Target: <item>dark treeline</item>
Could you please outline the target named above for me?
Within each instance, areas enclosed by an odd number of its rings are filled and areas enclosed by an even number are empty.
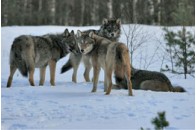
[[[134,23],[156,25],[165,25],[169,26],[176,25],[195,25],[195,0],[2,0],[2,7],[1,22],[2,26],[13,25],[63,25],[76,26],[97,25],[101,24],[103,18],[121,18],[122,23]]]

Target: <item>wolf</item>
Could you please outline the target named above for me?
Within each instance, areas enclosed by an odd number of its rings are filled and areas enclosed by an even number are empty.
[[[84,31],[84,33],[88,33],[93,32],[97,35],[104,37],[112,41],[118,41],[118,40],[120,36],[121,30],[121,21],[118,17],[118,19],[103,19],[103,20],[102,24],[99,30],[88,30]],[[72,80],[73,82],[77,82],[77,79],[76,79],[78,67],[81,61],[82,60],[84,64],[85,68],[84,77],[87,82],[90,82],[89,74],[92,67],[91,63],[89,61],[89,57],[85,55],[80,54],[82,53],[76,55],[75,53],[71,53],[69,59],[65,65],[61,68],[61,73],[63,73],[73,68],[74,72],[73,70]]]
[[[185,89],[179,86],[176,87],[172,86],[172,85],[168,77],[164,74],[159,72],[153,71],[143,70],[139,70],[132,67],[131,66],[132,73],[131,80],[133,85],[133,89],[150,90],[154,91],[158,91],[169,92],[167,91],[174,92],[186,92]],[[122,88],[127,89],[126,85],[126,81],[124,80],[120,80],[116,79],[116,83],[119,88]]]
[[[118,42],[113,42],[105,38],[101,37],[97,35],[92,32],[88,33],[82,33],[82,32],[78,30],[77,33],[77,40],[79,48],[82,54],[89,56],[91,63],[92,61],[93,71],[93,87],[92,92],[96,92],[100,69],[102,68],[104,71],[104,91],[106,91],[106,95],[109,95],[111,91],[112,85],[112,73],[114,72],[116,78],[119,79],[126,80],[126,86],[128,89],[128,95],[132,97],[132,85],[130,80],[131,76],[130,60],[129,51],[125,44]]]
[[[66,30],[63,33],[59,34],[49,34],[41,36],[22,35],[16,38],[15,39],[11,47],[10,54],[10,74],[7,83],[7,87],[11,87],[13,76],[16,70],[19,69],[20,73],[27,78],[29,74],[29,82],[31,86],[35,86],[33,77],[35,68],[40,68],[40,78],[39,85],[43,85],[45,80],[45,73],[47,65],[49,64],[50,70],[50,82],[52,86],[55,86],[55,74],[56,64],[59,59],[65,57],[69,52],[78,53],[74,50],[79,50],[75,48],[78,47],[76,43],[74,32],[69,33],[68,29],[64,29]]]

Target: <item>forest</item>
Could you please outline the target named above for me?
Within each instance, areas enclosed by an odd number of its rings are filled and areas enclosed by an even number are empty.
[[[17,25],[58,25],[77,26],[100,25],[104,17],[105,18],[120,18],[123,24],[133,23],[153,25],[174,26],[178,25],[189,26],[193,26],[195,23],[195,0],[2,0],[2,12],[1,16],[2,22],[1,21],[2,26]]]

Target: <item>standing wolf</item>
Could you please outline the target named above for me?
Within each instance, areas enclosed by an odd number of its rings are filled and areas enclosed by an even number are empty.
[[[118,41],[119,37],[120,37],[121,29],[121,23],[120,19],[104,19],[102,24],[99,30],[90,30],[84,31],[84,33],[88,33],[93,32],[98,35],[102,37],[104,37],[112,41]],[[62,67],[61,72],[62,73],[63,73],[69,70],[73,67],[74,71],[73,70],[72,80],[73,82],[77,82],[76,76],[77,74],[78,67],[80,63],[81,59],[83,60],[85,68],[84,77],[87,82],[89,82],[90,81],[89,74],[92,67],[91,63],[89,61],[89,57],[85,55],[79,54],[77,54],[71,53],[68,62]]]
[[[97,35],[92,32],[88,33],[83,33],[79,31],[77,33],[77,39],[78,45],[82,54],[89,56],[90,59],[92,63],[93,69],[93,87],[92,92],[96,92],[100,69],[103,68],[104,72],[104,91],[106,91],[106,94],[109,95],[111,91],[112,85],[112,75],[113,71],[115,75],[115,78],[123,80],[126,80],[126,87],[128,88],[129,92],[129,96],[132,96],[132,85],[130,80],[131,76],[130,60],[129,51],[125,44],[117,42],[113,42],[105,38],[101,37]]]
[[[167,76],[162,73],[154,71],[140,70],[138,70],[132,67],[132,73],[131,80],[133,85],[133,89],[151,90],[154,91],[161,91],[168,92],[168,91],[175,92],[185,92],[184,88],[177,86],[179,87],[173,87],[170,81],[167,77]],[[120,80],[116,79],[117,86],[121,87],[119,88],[123,88],[127,89],[126,85],[126,81],[124,80]]]
[[[35,68],[40,68],[40,80],[39,85],[43,85],[45,80],[45,75],[46,67],[49,63],[50,71],[50,81],[51,85],[55,86],[55,76],[56,62],[61,58],[67,55],[70,51],[74,50],[75,52],[77,45],[75,39],[74,32],[69,33],[67,29],[61,34],[55,34],[57,35],[50,34],[42,36],[37,36],[23,35],[16,38],[13,43],[11,47],[10,56],[10,73],[7,84],[7,87],[11,87],[13,76],[16,70],[19,69],[19,70],[23,76],[27,77],[29,73],[29,81],[31,86],[35,86],[33,77]]]

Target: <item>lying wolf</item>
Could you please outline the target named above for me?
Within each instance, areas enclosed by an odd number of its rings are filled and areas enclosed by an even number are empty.
[[[90,30],[84,31],[84,33],[88,33],[93,32],[98,35],[106,38],[112,41],[118,41],[119,37],[120,37],[121,29],[121,23],[120,19],[104,19],[102,24],[99,30]],[[78,67],[81,61],[81,58],[84,63],[85,68],[84,77],[87,82],[90,82],[89,74],[92,67],[91,63],[89,61],[89,57],[85,55],[82,56],[82,54],[77,54],[71,53],[68,61],[65,65],[64,64],[61,70],[61,73],[63,73],[69,70],[73,67],[74,71],[73,70],[72,80],[73,82],[77,82],[77,79],[76,79]]]
[[[92,92],[96,92],[100,69],[103,68],[104,72],[104,78],[105,76],[104,83],[104,91],[106,91],[106,94],[109,95],[111,91],[112,85],[112,74],[114,71],[115,77],[115,78],[121,80],[125,80],[126,82],[126,86],[128,89],[129,96],[132,96],[132,85],[130,81],[131,75],[130,60],[129,51],[125,44],[117,42],[113,42],[105,38],[101,37],[97,35],[92,32],[88,33],[83,33],[79,31],[77,33],[77,39],[78,45],[82,54],[89,56],[91,63],[92,61],[93,71],[93,78],[94,76],[93,83],[93,87]]]
[[[140,70],[138,70],[132,67],[132,73],[131,82],[132,80],[133,89],[149,90],[156,91],[160,91],[169,92],[167,91],[176,92],[185,92],[184,88],[177,86],[179,87],[173,87],[170,81],[167,77],[167,76],[162,73],[154,71]],[[126,85],[126,81],[124,80],[122,80],[116,79],[116,83],[119,88],[122,88],[127,89]]]
[[[29,73],[29,81],[31,86],[35,86],[33,77],[35,68],[40,68],[40,80],[39,85],[43,85],[45,80],[45,75],[46,67],[49,63],[50,71],[50,82],[53,87],[55,84],[55,76],[56,62],[61,58],[65,56],[71,51],[76,54],[76,47],[78,47],[75,40],[74,32],[69,33],[67,29],[61,34],[55,34],[57,35],[50,34],[41,36],[37,36],[23,35],[16,38],[15,39],[11,47],[10,56],[10,73],[7,84],[7,87],[11,87],[13,76],[16,70],[19,69],[19,70],[23,76],[27,77]]]

